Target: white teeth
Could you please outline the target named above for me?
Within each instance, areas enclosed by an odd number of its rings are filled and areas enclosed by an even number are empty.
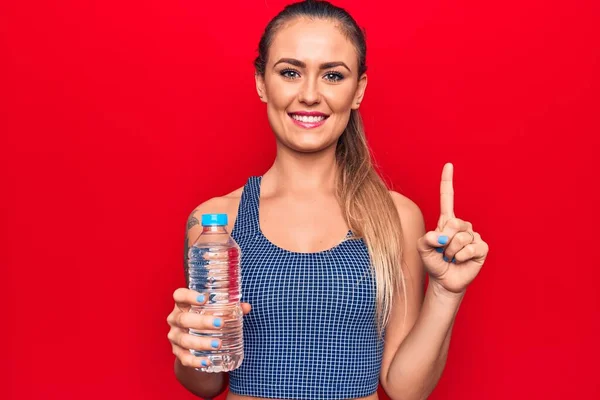
[[[323,116],[302,116],[294,114],[292,114],[292,118],[299,121],[307,123],[314,123],[319,122],[325,119],[325,117]]]

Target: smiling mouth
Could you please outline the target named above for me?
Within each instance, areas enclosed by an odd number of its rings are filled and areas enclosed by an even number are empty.
[[[287,113],[295,124],[304,128],[314,128],[320,126],[327,120],[329,116],[325,115],[302,115],[291,113]]]

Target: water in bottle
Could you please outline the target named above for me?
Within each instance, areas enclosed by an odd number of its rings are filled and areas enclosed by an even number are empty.
[[[223,324],[220,329],[214,328],[210,330],[190,330],[190,334],[211,339],[219,339],[222,343],[220,349],[211,351],[189,350],[196,356],[209,358],[210,362],[208,366],[198,369],[205,372],[225,372],[233,370],[239,367],[243,360],[243,342],[242,323],[243,315],[240,303],[241,293],[240,270],[240,248],[227,231],[227,214],[203,214],[202,219],[202,232],[188,251],[187,267],[188,271],[188,288],[209,296],[205,305],[192,307],[191,312],[220,318]]]

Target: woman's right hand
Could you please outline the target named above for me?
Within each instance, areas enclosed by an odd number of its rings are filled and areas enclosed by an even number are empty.
[[[167,318],[170,329],[167,336],[172,345],[173,354],[177,357],[183,366],[197,368],[201,368],[210,365],[210,361],[206,358],[193,356],[189,349],[201,351],[211,351],[221,348],[221,340],[200,337],[189,334],[189,329],[204,330],[213,330],[218,333],[223,327],[223,321],[219,318],[203,315],[197,313],[189,312],[192,306],[201,306],[206,303],[207,295],[185,288],[178,288],[173,294],[173,298],[175,302],[174,308]],[[241,303],[242,308],[244,315],[248,314],[252,308],[249,303]]]

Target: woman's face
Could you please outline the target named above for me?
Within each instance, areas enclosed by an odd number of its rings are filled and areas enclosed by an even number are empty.
[[[308,152],[320,151],[335,144],[347,125],[352,109],[358,109],[368,80],[365,74],[358,79],[358,62],[356,50],[352,44],[331,21],[300,18],[286,25],[276,33],[270,48],[264,78],[257,74],[256,79],[257,89],[262,101],[266,103],[269,122],[279,142],[295,151]]]

